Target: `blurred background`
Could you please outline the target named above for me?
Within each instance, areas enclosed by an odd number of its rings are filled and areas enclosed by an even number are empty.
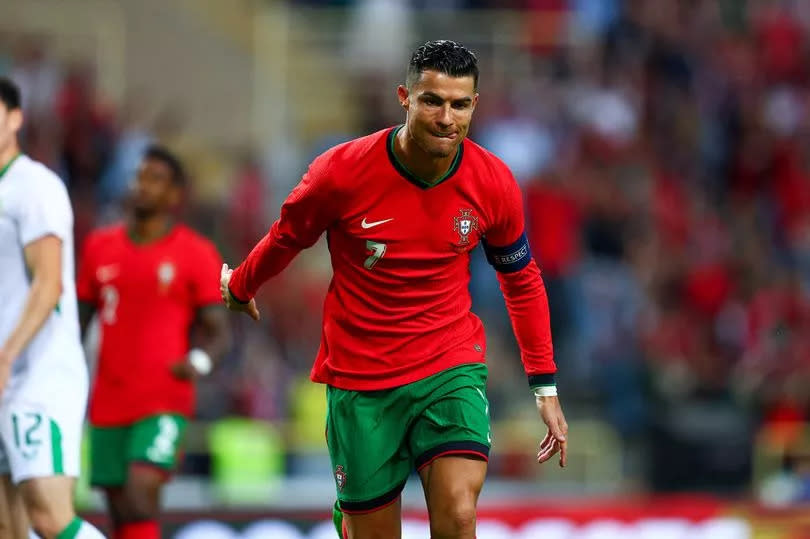
[[[810,60],[810,2],[754,0],[325,0],[293,1],[251,0],[2,0],[0,7],[0,74],[10,75],[22,88],[27,122],[22,139],[25,152],[56,170],[69,187],[75,209],[77,246],[92,228],[122,218],[120,208],[141,153],[150,142],[161,141],[181,156],[194,177],[182,218],[214,240],[231,266],[239,262],[276,217],[281,202],[314,156],[337,143],[404,121],[395,95],[413,48],[430,39],[456,39],[477,52],[481,68],[480,99],[470,136],[506,161],[524,189],[529,239],[548,288],[560,391],[571,429],[569,469],[536,465],[533,455],[542,433],[495,277],[479,249],[472,253],[473,308],[488,327],[493,446],[489,477],[481,499],[481,537],[810,538]],[[307,380],[320,335],[321,303],[332,272],[323,241],[261,289],[262,323],[234,317],[235,345],[222,368],[200,383],[197,417],[190,427],[182,468],[165,495],[167,533],[180,537],[332,537],[327,520],[335,491],[323,436],[324,388]],[[419,487],[411,481],[404,495],[407,537],[426,537],[424,503]],[[82,484],[79,498],[87,514],[103,524],[101,498]]]

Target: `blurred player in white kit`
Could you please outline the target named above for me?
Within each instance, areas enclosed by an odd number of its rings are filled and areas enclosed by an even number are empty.
[[[10,79],[0,78],[0,482],[4,499],[0,506],[0,537],[28,537],[28,523],[42,539],[87,539],[104,537],[97,529],[76,515],[73,505],[73,485],[79,473],[81,436],[88,392],[88,375],[80,339],[74,275],[73,214],[65,185],[53,172],[21,153],[17,138],[23,119],[20,91]]]

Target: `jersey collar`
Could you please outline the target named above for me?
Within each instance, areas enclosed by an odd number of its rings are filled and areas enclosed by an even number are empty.
[[[0,180],[2,180],[5,175],[10,168],[21,154],[22,153],[18,153],[12,157],[7,164],[0,169]]]
[[[436,186],[450,178],[456,173],[461,163],[463,153],[464,143],[459,144],[457,152],[450,167],[444,175],[434,182],[430,183],[418,177],[409,171],[397,157],[394,151],[394,146],[397,134],[405,125],[401,125],[392,128],[388,135],[386,144],[388,156],[391,163],[400,175],[416,186],[422,189],[427,189]]]

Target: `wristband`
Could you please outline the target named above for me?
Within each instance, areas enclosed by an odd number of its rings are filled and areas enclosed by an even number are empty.
[[[199,375],[204,376],[210,373],[213,367],[213,362],[209,354],[200,348],[192,348],[188,354],[188,361],[194,369]]]
[[[548,386],[541,386],[537,387],[533,390],[535,397],[554,397],[558,396],[557,389],[556,385],[550,385]]]

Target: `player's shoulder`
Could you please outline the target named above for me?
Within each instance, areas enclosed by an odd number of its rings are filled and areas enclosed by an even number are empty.
[[[57,174],[42,163],[30,158],[26,155],[20,155],[15,165],[15,172],[22,176],[29,185],[35,185],[38,187],[45,187],[61,191],[66,192],[65,184]]]
[[[338,173],[343,170],[346,170],[345,165],[355,163],[360,160],[365,160],[377,154],[380,158],[386,158],[385,141],[392,128],[386,128],[376,132],[335,145],[317,157],[313,164],[317,163],[320,165]]]
[[[96,256],[92,254],[101,251],[108,251],[114,245],[123,241],[126,233],[123,223],[115,223],[94,229],[88,233],[82,242],[82,246],[81,250],[83,257],[92,256]]]
[[[40,199],[51,200],[55,198],[68,200],[68,194],[66,186],[60,177],[53,171],[43,164],[23,154],[19,156],[13,165],[13,175],[16,179],[16,184],[22,191],[23,196],[32,196]]]
[[[496,155],[469,138],[464,139],[464,159],[469,159],[476,168],[484,167],[488,172],[495,173],[497,176],[505,181],[512,181],[513,177],[512,172],[504,162]]]
[[[182,244],[184,249],[190,248],[205,251],[212,251],[217,252],[217,249],[214,243],[208,238],[188,225],[182,223],[174,224],[175,227],[174,232],[176,236],[178,243]]]
[[[126,232],[124,223],[121,222],[107,225],[96,228],[89,232],[85,239],[85,244],[90,245],[96,244],[103,245],[108,245],[112,242],[122,240],[125,236]]]

